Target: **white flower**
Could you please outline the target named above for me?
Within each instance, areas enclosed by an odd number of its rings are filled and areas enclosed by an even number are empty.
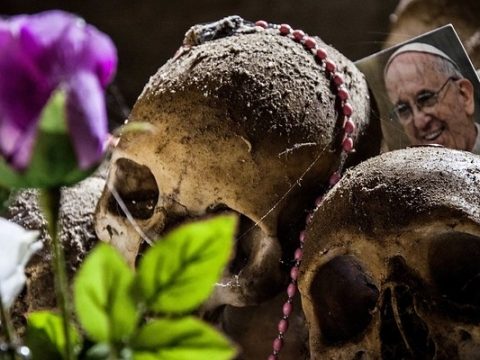
[[[39,235],[39,231],[27,231],[20,226],[0,217],[0,293],[3,306],[9,309],[25,284],[26,279],[24,271],[26,265],[33,254],[43,247],[41,241],[36,241]]]

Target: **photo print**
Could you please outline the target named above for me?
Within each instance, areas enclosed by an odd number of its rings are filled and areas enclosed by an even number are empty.
[[[450,148],[469,151],[480,154],[480,83],[476,72],[459,38],[452,25],[447,25],[357,61],[356,65],[364,73],[377,105],[382,127],[385,150],[392,150],[414,145],[438,144]]]

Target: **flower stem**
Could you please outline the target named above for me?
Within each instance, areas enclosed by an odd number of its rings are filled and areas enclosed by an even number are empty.
[[[0,295],[0,318],[2,326],[4,330],[5,335],[5,339],[11,350],[12,346],[16,340],[15,334],[8,312],[4,306],[2,301],[1,292]],[[16,357],[13,351],[9,351],[10,359],[12,360],[16,360]]]
[[[47,221],[48,230],[51,238],[51,242],[53,250],[53,262],[55,286],[57,301],[59,307],[62,315],[64,336],[65,336],[65,360],[74,360],[72,341],[72,337],[70,332],[71,316],[72,313],[71,308],[70,294],[67,279],[64,254],[63,248],[58,237],[58,219],[60,207],[60,188],[54,188],[41,190],[40,201],[41,206]]]
[[[108,360],[118,360],[118,352],[114,344],[111,344],[109,353],[108,358]]]

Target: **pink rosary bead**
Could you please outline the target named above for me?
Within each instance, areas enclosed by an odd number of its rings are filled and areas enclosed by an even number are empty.
[[[304,244],[306,236],[304,235],[306,235],[305,230],[302,230],[299,235],[299,240],[302,245]]]
[[[283,346],[283,340],[280,338],[278,337],[274,340],[273,345],[273,350],[278,353],[282,348]]]
[[[288,302],[284,303],[282,310],[283,310],[283,315],[288,318],[291,314],[293,310],[293,304],[292,306],[291,302],[287,301]]]
[[[294,298],[292,297],[296,294],[297,288],[297,287],[295,283],[290,283],[287,289],[287,294],[289,298]]]
[[[278,325],[278,330],[280,334],[284,334],[288,329],[289,324],[287,320],[285,319],[281,319]]]
[[[304,45],[308,48],[306,49],[311,49],[316,47],[316,43],[315,39],[314,39],[310,37],[306,37],[304,40]]]
[[[268,23],[266,21],[262,20],[258,20],[255,24],[257,26],[261,27],[265,29],[268,27]]]
[[[344,82],[343,76],[339,74],[335,74],[333,78],[333,80],[335,84],[335,85],[339,86],[343,84]]]
[[[340,180],[341,176],[338,172],[335,172],[330,176],[329,181],[329,185],[332,186],[333,186]]]
[[[332,61],[328,59],[326,60],[325,61],[325,69],[330,73],[331,73],[335,72],[336,66],[336,64]]]
[[[347,90],[343,88],[339,88],[337,92],[338,97],[343,101],[347,100],[349,98],[349,94]]]
[[[297,248],[294,254],[294,259],[299,262],[302,260],[303,254],[303,250],[299,248]]]
[[[342,109],[343,109],[343,114],[348,117],[352,115],[353,111],[353,110],[352,106],[348,103],[345,103]]]
[[[300,41],[304,38],[305,34],[302,30],[294,30],[292,33],[294,38],[296,41]]]
[[[306,217],[305,224],[308,225],[312,222],[313,218],[313,213],[308,213]]]
[[[318,59],[323,61],[324,60],[327,58],[327,53],[325,49],[321,48],[317,48],[315,54]]]
[[[353,151],[353,141],[350,137],[346,137],[343,141],[342,143],[342,147],[344,151],[348,153]]]
[[[345,122],[344,127],[344,132],[347,134],[352,134],[355,130],[355,125],[352,120],[349,119]]]
[[[287,35],[291,33],[292,31],[292,27],[291,29],[290,25],[286,24],[281,24],[279,29],[281,34],[283,35]]]
[[[298,267],[294,266],[294,268],[293,266],[290,272],[290,276],[292,280],[297,281],[298,277],[299,271]]]

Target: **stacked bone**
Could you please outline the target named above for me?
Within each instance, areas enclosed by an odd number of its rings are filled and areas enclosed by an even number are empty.
[[[238,17],[231,17],[215,23],[194,27],[188,32],[184,43],[175,56],[153,76],[136,103],[130,117],[129,122],[143,121],[152,124],[152,131],[144,133],[125,133],[113,154],[108,183],[98,205],[96,225],[98,237],[117,246],[133,266],[142,241],[154,240],[173,226],[186,220],[224,211],[236,212],[241,217],[235,255],[204,311],[222,323],[223,328],[242,346],[244,359],[256,359],[267,356],[271,351],[271,346],[289,279],[290,266],[308,210],[328,186],[330,177],[340,166],[345,147],[352,144],[345,140],[345,103],[338,93],[339,86],[355,111],[350,120],[356,124],[355,132],[348,136],[367,146],[356,146],[356,158],[358,162],[378,152],[379,138],[364,140],[376,126],[369,127],[370,100],[364,78],[350,61],[317,38],[312,38],[318,46],[328,52],[329,61],[335,64],[334,72],[301,42],[280,34],[278,27],[256,26]],[[298,305],[290,320],[290,339],[283,350],[286,358],[299,358],[303,352],[304,327]],[[115,194],[122,198],[131,215],[130,220],[118,205]]]

